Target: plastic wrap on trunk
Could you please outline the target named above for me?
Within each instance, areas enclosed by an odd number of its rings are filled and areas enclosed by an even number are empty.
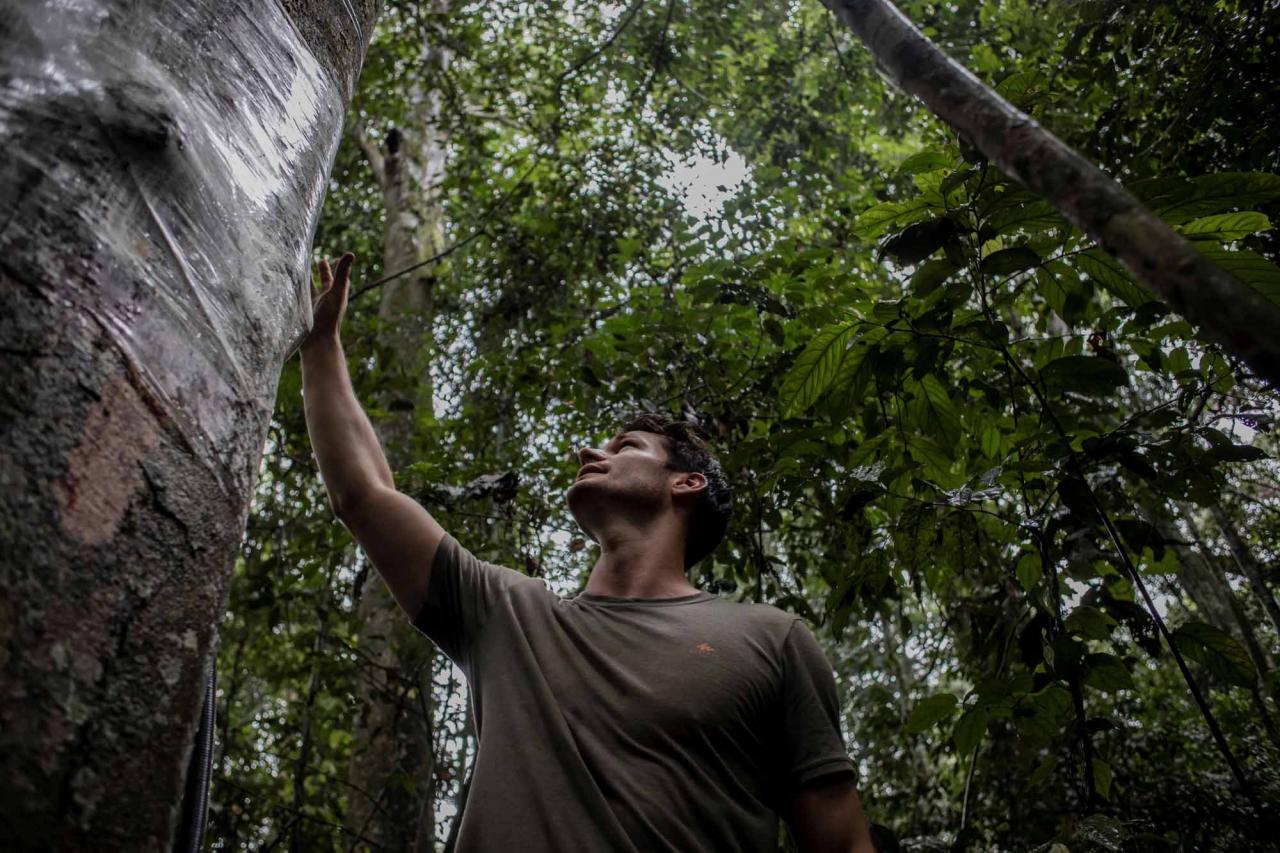
[[[309,246],[338,139],[343,110],[341,93],[276,0],[145,0],[108,3],[91,0],[0,1],[0,262],[9,276],[28,285],[32,299],[57,300],[105,328],[152,399],[232,494],[246,494],[260,450],[263,420],[271,410],[280,364],[310,323],[308,271]]]

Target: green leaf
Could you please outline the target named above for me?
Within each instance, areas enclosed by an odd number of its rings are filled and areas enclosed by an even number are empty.
[[[904,729],[907,734],[919,733],[950,717],[955,712],[958,703],[956,697],[949,693],[942,693],[922,699],[914,706]]]
[[[1043,783],[1056,768],[1058,760],[1056,755],[1051,752],[1041,761],[1032,773],[1028,780],[1028,786],[1033,788]]]
[[[1252,251],[1231,251],[1220,248],[1197,245],[1198,251],[1208,259],[1275,304],[1280,305],[1280,268],[1262,256]]]
[[[1199,176],[1190,180],[1162,179],[1136,184],[1132,189],[1166,222],[1177,225],[1226,211],[1242,208],[1254,208],[1266,202],[1280,197],[1280,176],[1261,172],[1222,173]]]
[[[1229,443],[1210,447],[1206,455],[1217,461],[1230,462],[1247,462],[1267,458],[1267,454],[1260,448],[1250,445],[1240,445]]]
[[[1174,642],[1185,656],[1195,661],[1215,675],[1233,685],[1247,688],[1256,684],[1257,672],[1253,662],[1243,647],[1230,636],[1216,628],[1203,622],[1189,622],[1176,629],[1173,633]]]
[[[873,373],[876,345],[888,335],[888,330],[881,327],[872,327],[863,333],[857,342],[844,355],[829,386],[833,393],[833,403],[839,410],[852,411],[861,400]]]
[[[989,217],[983,224],[996,235],[1004,234],[1015,230],[1034,231],[1044,230],[1065,224],[1065,220],[1050,203],[1042,201],[1035,201],[1001,210]]]
[[[1075,355],[1062,357],[1054,360],[1041,369],[1041,377],[1050,389],[1059,392],[1069,391],[1090,396],[1102,397],[1111,395],[1119,388],[1129,383],[1129,376],[1122,366],[1108,359],[1096,356]]]
[[[1004,443],[1001,431],[994,425],[990,423],[984,423],[981,428],[980,435],[980,445],[983,455],[990,460],[997,461],[1002,458],[1001,451]]]
[[[1036,70],[1013,73],[1006,77],[995,87],[998,94],[1025,111],[1029,105],[1047,92],[1048,87],[1045,75]]]
[[[1103,799],[1110,800],[1110,792],[1114,776],[1113,770],[1108,762],[1095,758],[1092,763],[1094,788]]]
[[[950,471],[953,460],[935,441],[926,436],[915,434],[907,435],[906,445],[913,459],[924,466],[926,475],[940,481],[948,481],[950,477]]]
[[[1214,215],[1194,220],[1183,225],[1178,229],[1183,235],[1196,240],[1214,240],[1225,242],[1238,240],[1250,234],[1270,230],[1271,224],[1266,214],[1254,211],[1240,212]]]
[[[958,441],[960,433],[960,420],[946,388],[933,374],[926,374],[919,383],[913,403],[913,412],[927,431],[951,445]]]
[[[910,285],[911,291],[915,296],[922,297],[926,296],[933,291],[958,270],[955,264],[945,258],[928,261],[921,265],[910,278]]]
[[[902,226],[927,217],[934,208],[928,196],[922,195],[909,200],[884,202],[873,206],[857,217],[853,232],[856,236],[866,239],[874,238],[893,226]]]
[[[1075,270],[1060,261],[1043,265],[1035,271],[1037,290],[1052,310],[1067,323],[1071,325],[1086,306],[1086,294]]]
[[[901,232],[892,237],[883,244],[882,251],[902,264],[916,264],[933,254],[955,235],[957,226],[948,218],[934,218],[911,225]]]
[[[1041,742],[1051,741],[1060,733],[1065,720],[1071,709],[1071,700],[1068,691],[1060,686],[1051,684],[1039,692],[1025,697],[1019,701],[1015,709],[1014,716],[1020,733],[1025,737]]]
[[[1096,813],[1086,817],[1077,824],[1073,839],[1084,843],[1083,847],[1077,846],[1076,850],[1105,851],[1117,853],[1125,849],[1125,843],[1129,836],[1123,824],[1116,818],[1100,813]],[[1094,788],[1105,798],[1109,798],[1112,774],[1109,763],[1102,762],[1106,770],[1098,770],[1096,763],[1093,773]],[[1105,777],[1105,786],[1101,783]]]
[[[1223,356],[1218,352],[1212,351],[1202,357],[1200,365],[1202,374],[1213,390],[1220,394],[1225,394],[1231,391],[1235,383],[1233,372]]]
[[[790,417],[806,410],[825,392],[832,382],[849,343],[856,335],[859,323],[855,321],[846,321],[825,327],[816,334],[802,352],[783,381],[780,393],[780,403],[784,417]]]
[[[897,170],[899,175],[908,176],[949,168],[954,165],[954,159],[945,153],[935,150],[925,150],[912,155],[902,162]]]
[[[1133,689],[1135,685],[1132,676],[1121,660],[1114,655],[1099,653],[1086,656],[1084,684],[1104,692],[1114,692],[1124,689]]]
[[[1068,632],[1086,639],[1106,639],[1118,623],[1111,616],[1099,609],[1090,605],[1079,605],[1070,613],[1065,621],[1065,627]]]
[[[991,275],[1011,275],[1038,266],[1041,261],[1040,256],[1032,249],[1025,247],[1014,247],[1000,250],[986,257],[981,263],[981,269]]]
[[[1042,566],[1039,554],[1032,552],[1026,552],[1018,559],[1015,569],[1015,575],[1020,586],[1026,591],[1030,592],[1038,582],[1042,575]]]
[[[953,730],[952,737],[956,745],[957,752],[962,756],[969,757],[981,742],[988,722],[988,714],[986,710],[976,707],[972,707],[965,711],[956,724]]]
[[[1158,299],[1143,286],[1137,283],[1117,260],[1103,250],[1095,248],[1074,256],[1073,264],[1114,296],[1120,299],[1128,305],[1135,308]]]

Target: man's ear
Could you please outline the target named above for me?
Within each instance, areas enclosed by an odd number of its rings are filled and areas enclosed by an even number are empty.
[[[673,480],[671,485],[673,497],[692,496],[705,490],[708,484],[705,475],[699,472],[681,472]]]

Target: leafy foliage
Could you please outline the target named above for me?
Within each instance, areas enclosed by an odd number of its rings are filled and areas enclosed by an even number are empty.
[[[1165,619],[1259,800],[1279,799],[1273,576],[1254,581],[1245,568],[1275,565],[1280,532],[1274,396],[1035,197],[1007,180],[902,94],[885,89],[871,62],[818,5],[670,3],[591,7],[555,2],[453,7],[394,4],[370,53],[353,119],[375,139],[403,120],[406,84],[437,86],[450,106],[446,212],[454,251],[436,270],[432,411],[415,411],[418,432],[397,481],[475,550],[574,592],[593,561],[562,505],[575,447],[598,441],[636,408],[681,412],[716,435],[739,506],[728,538],[695,577],[707,589],[789,608],[819,625],[837,673],[868,814],[907,849],[1246,850],[1261,837],[1154,620]],[[1116,175],[1211,258],[1273,299],[1280,293],[1274,232],[1280,168],[1269,45],[1275,17],[1259,3],[963,2],[944,6],[912,0],[899,5],[934,38],[1010,98]],[[296,364],[284,373],[276,421],[222,639],[220,760],[213,827],[222,848],[290,842],[310,850],[351,845],[342,826],[355,680],[372,665],[353,649],[356,579],[367,567],[328,511],[305,444]],[[318,244],[324,255],[355,249],[364,281],[380,278],[380,196],[353,143],[341,150]],[[357,390],[376,422],[411,393],[378,336],[385,325],[371,301],[354,303],[346,336]],[[456,673],[440,668],[432,708],[440,735],[435,812],[445,840],[472,747]],[[671,178],[680,162],[744,164],[707,209]],[[414,39],[444,39],[456,53],[447,72],[414,67]],[[485,487],[514,471],[514,488]]]

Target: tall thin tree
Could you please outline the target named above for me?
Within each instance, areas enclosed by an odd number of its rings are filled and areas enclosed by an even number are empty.
[[[433,398],[429,361],[433,353],[432,323],[437,266],[420,264],[442,251],[444,237],[441,186],[444,176],[447,138],[442,119],[441,79],[451,55],[439,40],[425,36],[412,67],[405,128],[391,127],[378,149],[357,126],[354,133],[382,188],[386,220],[383,243],[383,270],[390,275],[413,267],[412,271],[384,283],[378,312],[384,331],[379,350],[389,362],[381,407],[389,415],[376,426],[389,462],[395,472],[412,462],[417,423],[424,414],[430,416]],[[434,792],[435,760],[431,727],[433,648],[410,626],[380,579],[370,578],[363,585],[358,608],[359,626],[357,645],[365,664],[359,681],[347,813],[347,825],[362,836],[394,850],[434,850]],[[425,17],[416,31],[433,32],[432,23],[448,12],[447,0],[420,4]]]

